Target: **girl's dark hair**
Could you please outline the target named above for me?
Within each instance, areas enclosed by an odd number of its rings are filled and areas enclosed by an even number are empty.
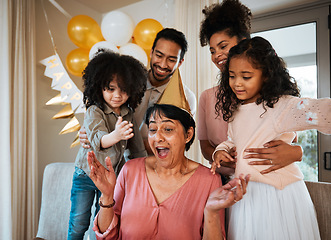
[[[260,97],[256,100],[256,104],[262,103],[266,111],[266,107],[273,108],[274,104],[278,102],[279,98],[285,95],[300,96],[300,93],[296,81],[290,75],[282,58],[278,57],[271,44],[265,39],[261,37],[253,37],[255,38],[242,40],[239,44],[231,48],[226,65],[219,82],[219,88],[217,94],[217,102],[215,106],[215,109],[219,116],[222,111],[224,121],[230,121],[238,107],[243,101],[239,100],[229,85],[229,66],[231,59],[241,57],[245,58],[249,61],[253,68],[261,70],[264,81],[260,93]]]
[[[250,9],[237,0],[225,0],[220,4],[213,4],[209,7],[205,7],[202,12],[205,16],[205,19],[201,22],[200,31],[200,40],[201,46],[206,46],[209,42],[212,35],[218,32],[225,31],[231,37],[236,36],[239,41],[245,38],[250,38],[251,23],[250,22],[252,15]]]
[[[83,73],[84,87],[84,94],[83,101],[87,108],[94,104],[104,111],[105,100],[104,102],[102,90],[109,88],[109,84],[116,78],[119,87],[122,91],[127,93],[129,97],[126,103],[133,110],[140,104],[146,88],[147,76],[147,71],[143,64],[131,56],[121,55],[104,49],[100,49],[95,56],[88,64]]]
[[[173,105],[163,104],[155,104],[153,105],[147,109],[145,117],[145,123],[146,123],[148,127],[150,122],[150,117],[156,115],[161,116],[159,117],[164,116],[170,119],[177,120],[179,121],[184,128],[186,133],[190,129],[188,128],[193,127],[193,135],[190,141],[186,143],[185,148],[186,151],[188,151],[194,140],[195,136],[195,126],[196,128],[195,122],[192,116],[187,112]]]

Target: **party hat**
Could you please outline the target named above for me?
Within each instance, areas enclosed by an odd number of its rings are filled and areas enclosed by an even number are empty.
[[[192,116],[189,104],[186,98],[182,82],[179,71],[180,70],[176,69],[169,82],[167,86],[159,99],[157,103],[160,104],[166,104],[173,105],[186,111]]]

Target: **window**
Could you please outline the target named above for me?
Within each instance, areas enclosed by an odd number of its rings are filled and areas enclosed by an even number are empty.
[[[329,6],[325,3],[316,5],[307,5],[294,9],[290,9],[286,11],[273,13],[266,16],[256,16],[252,23],[253,32],[252,36],[259,35],[269,40],[275,49],[278,55],[284,59],[291,75],[296,79],[301,90],[301,96],[315,98],[330,97],[330,39],[328,28],[328,24]],[[303,161],[298,164],[305,176],[305,180],[314,181],[327,181],[331,182],[331,171],[324,168],[324,152],[331,152],[331,137],[317,132],[315,129],[306,131],[298,132],[298,144],[302,146],[304,153]]]

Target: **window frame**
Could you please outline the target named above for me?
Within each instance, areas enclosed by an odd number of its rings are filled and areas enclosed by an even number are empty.
[[[331,92],[330,81],[330,32],[328,20],[331,6],[330,2],[322,0],[317,2],[267,13],[268,14],[261,14],[253,17],[252,22],[252,33],[288,27],[307,23],[316,22],[316,53],[317,75],[317,94],[318,98],[329,97]],[[322,134],[318,132],[317,141],[318,139],[318,181],[331,182],[331,171],[324,169],[324,152],[331,152],[331,136]]]

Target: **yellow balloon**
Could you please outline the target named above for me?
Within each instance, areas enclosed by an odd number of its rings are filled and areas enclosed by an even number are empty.
[[[101,29],[96,21],[90,17],[85,15],[78,15],[70,19],[67,28],[67,30],[69,37],[74,44],[81,48],[89,49],[95,44],[101,41],[105,41],[102,34]]]
[[[148,64],[150,61],[150,56],[151,48],[149,49],[144,49],[145,52],[148,58]]]
[[[144,49],[151,49],[155,38],[158,32],[162,30],[163,28],[161,24],[156,20],[152,19],[145,19],[141,21],[136,25],[136,26],[133,33],[134,39],[137,44],[138,45]]]
[[[69,72],[74,75],[77,76],[81,77],[84,69],[85,69],[89,61],[89,50],[81,48],[78,48],[73,50],[67,55],[66,62],[66,66]]]

